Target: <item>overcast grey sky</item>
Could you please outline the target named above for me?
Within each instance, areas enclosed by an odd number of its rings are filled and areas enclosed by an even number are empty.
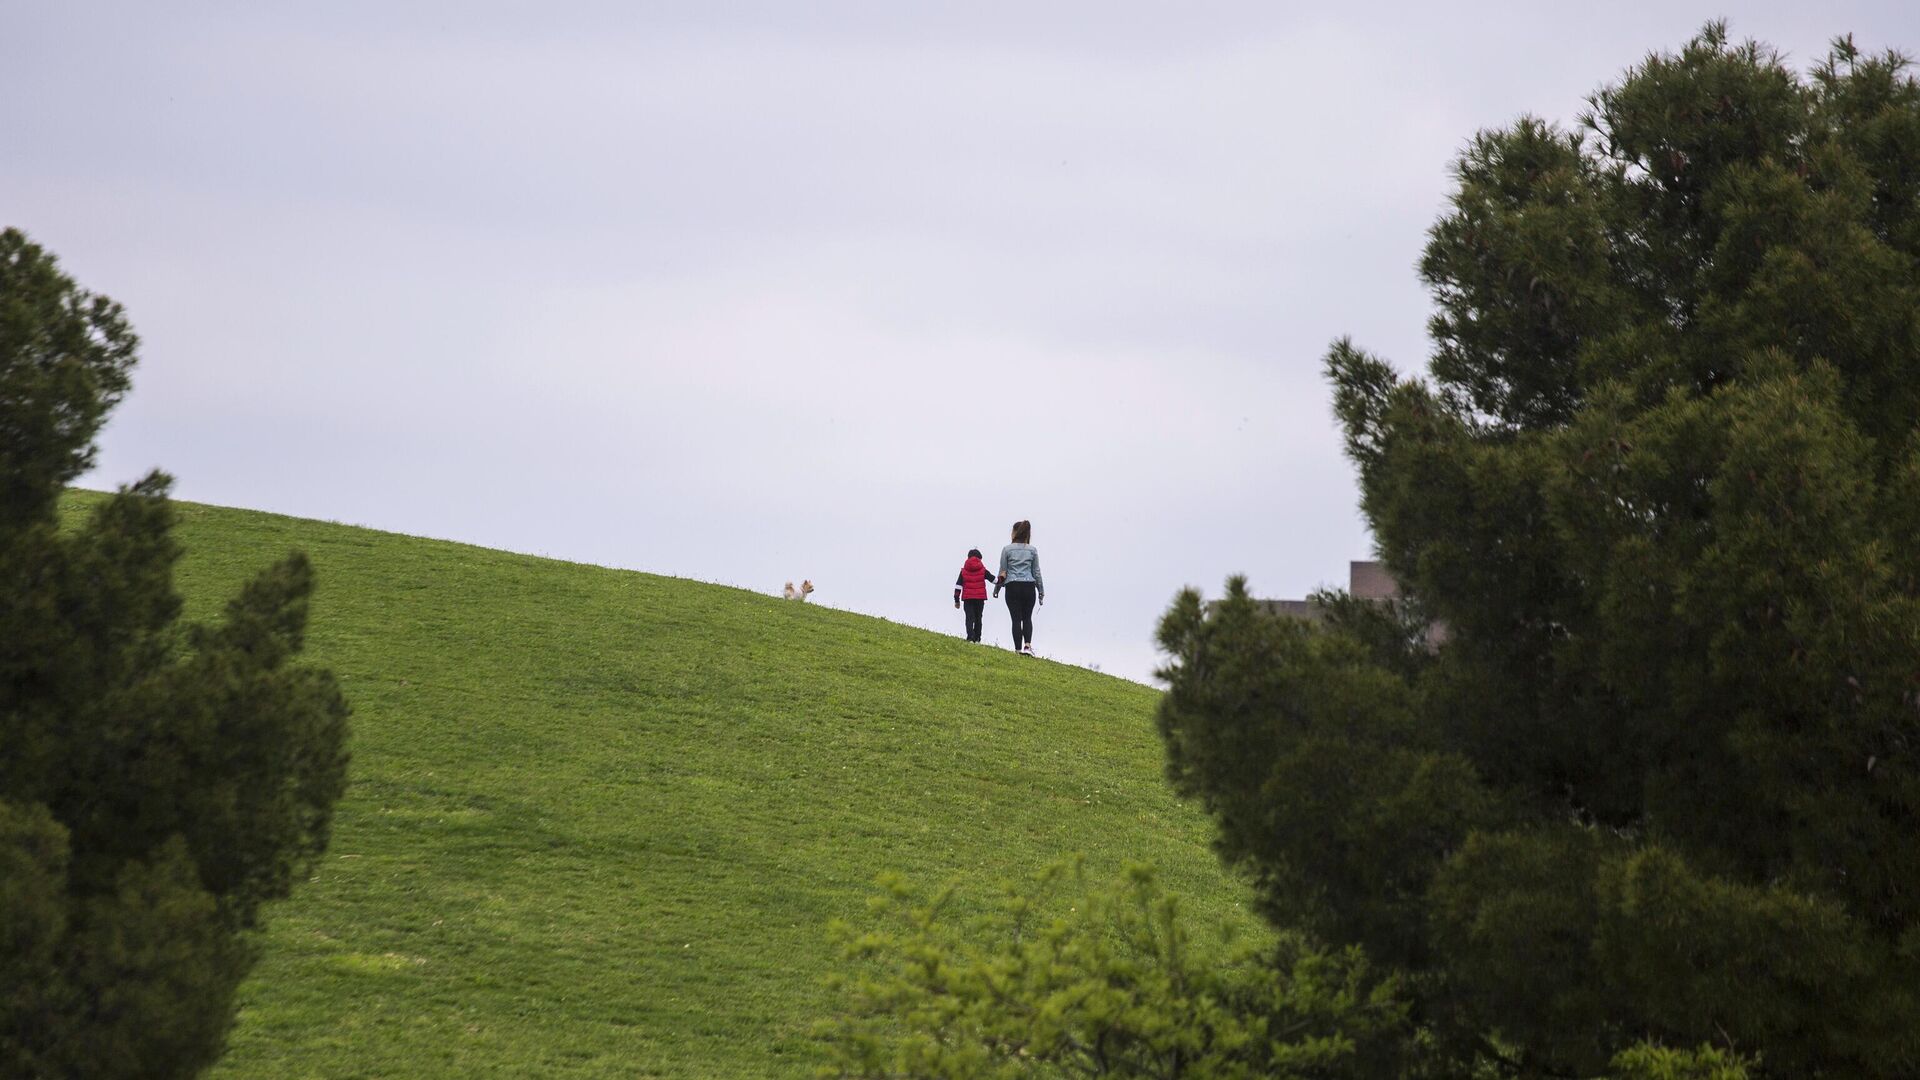
[[[0,218],[52,249],[83,284],[123,301],[145,343],[133,393],[105,433],[96,488],[167,467],[182,498],[298,514],[777,592],[783,580],[814,579],[819,602],[958,634],[949,587],[969,545],[996,554],[1013,519],[1032,518],[1049,590],[1035,630],[1041,653],[1144,680],[1157,662],[1151,631],[1175,590],[1245,572],[1261,594],[1294,596],[1333,583],[1370,550],[1319,372],[1327,342],[1344,333],[1410,371],[1424,365],[1427,300],[1412,270],[1458,149],[1474,131],[1529,113],[1570,122],[1587,94],[1653,49],[1674,49],[1716,15],[1810,64],[1840,32],[1867,48],[1920,50],[1920,3],[1519,4],[1003,3],[61,3],[0,0]],[[994,606],[986,634],[1007,641],[1005,608]]]

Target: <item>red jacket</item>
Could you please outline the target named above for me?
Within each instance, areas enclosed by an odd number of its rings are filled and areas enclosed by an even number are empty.
[[[956,581],[961,599],[975,599],[984,600],[988,598],[986,583],[994,581],[994,575],[986,570],[984,562],[979,557],[968,557],[964,563]]]

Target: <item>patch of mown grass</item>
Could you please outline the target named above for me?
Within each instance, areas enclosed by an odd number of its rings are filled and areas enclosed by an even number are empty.
[[[239,1023],[217,1077],[799,1077],[815,1064],[809,1031],[830,1004],[821,982],[835,961],[824,928],[832,918],[862,919],[874,875],[890,868],[927,883],[962,880],[984,901],[990,886],[1080,850],[1096,872],[1149,860],[1201,918],[1229,916],[1243,895],[1210,856],[1206,821],[1167,791],[1151,720],[1157,693],[1136,684],[865,617],[733,589],[252,512],[181,503],[179,586],[192,618],[211,619],[247,576],[296,545],[318,568],[307,656],[337,673],[354,708],[352,786],[339,808],[331,851],[293,899],[270,910],[265,957],[244,989]],[[100,496],[74,492],[65,512],[83,514]]]

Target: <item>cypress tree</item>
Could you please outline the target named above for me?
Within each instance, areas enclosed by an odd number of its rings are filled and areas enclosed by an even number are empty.
[[[314,573],[297,552],[254,577],[213,625],[182,625],[170,575],[177,556],[166,476],[156,472],[100,504],[78,528],[62,529],[57,514],[62,490],[94,460],[94,435],[128,388],[137,342],[119,305],[79,288],[46,252],[11,228],[0,233],[0,694],[0,1075],[47,1077],[187,1077],[217,1060],[233,1018],[235,989],[252,964],[263,903],[282,896],[327,843],[332,807],[345,787],[347,706],[328,672],[298,663]]]

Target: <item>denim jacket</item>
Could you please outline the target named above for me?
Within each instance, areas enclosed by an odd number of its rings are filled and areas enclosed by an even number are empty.
[[[1008,582],[1032,582],[1036,587],[1036,596],[1044,596],[1044,587],[1037,548],[1030,544],[1014,543],[1004,547],[1000,555],[999,570],[1002,585]]]

